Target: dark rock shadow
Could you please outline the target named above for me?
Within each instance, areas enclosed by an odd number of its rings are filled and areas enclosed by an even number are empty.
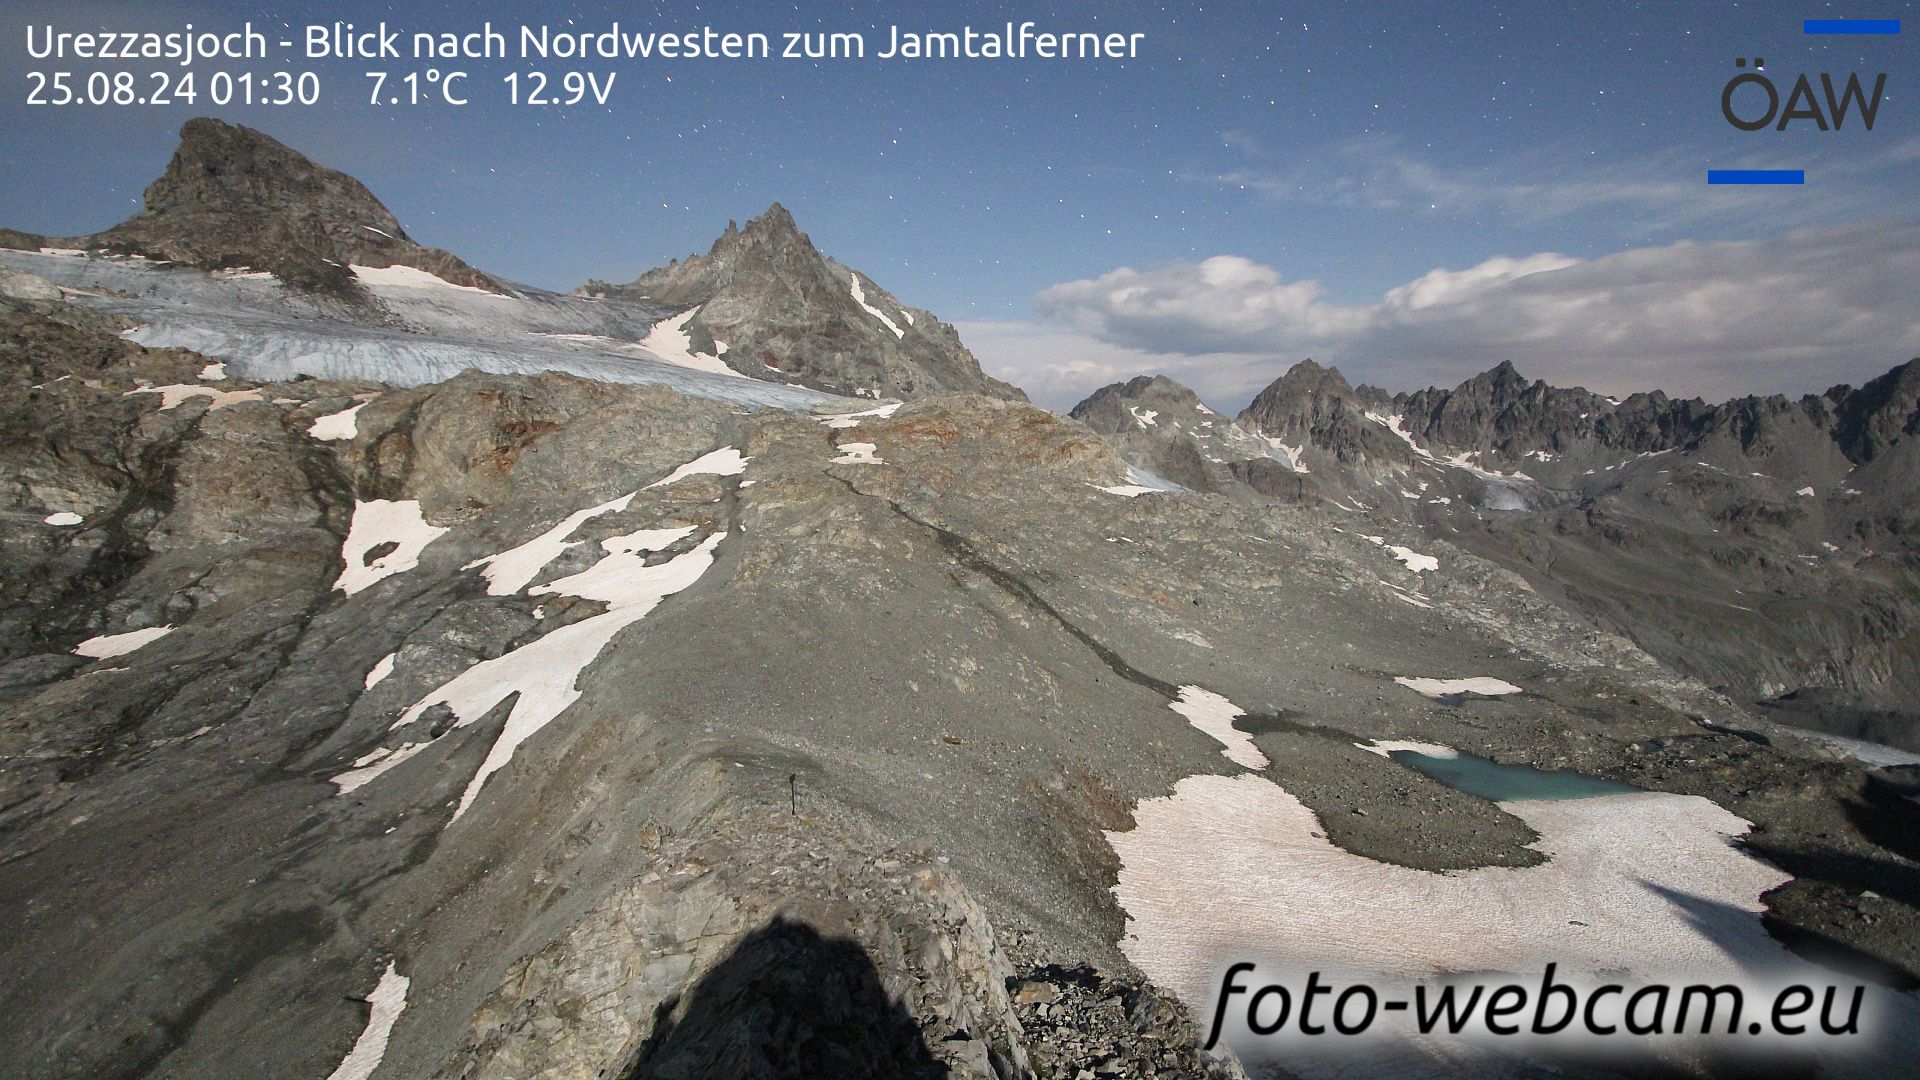
[[[949,1069],[933,1055],[913,1017],[887,994],[869,955],[854,941],[824,938],[810,926],[779,917],[741,940],[726,957],[700,977],[681,997],[662,1003],[658,1026],[621,1075],[627,1080],[807,1080],[818,1078],[929,1080],[949,1077]]]

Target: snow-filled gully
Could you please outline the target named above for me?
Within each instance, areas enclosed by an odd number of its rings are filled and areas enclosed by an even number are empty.
[[[393,732],[412,728],[430,709],[445,705],[454,715],[453,729],[471,726],[509,698],[515,699],[506,722],[460,796],[449,824],[463,816],[478,798],[487,780],[510,762],[519,748],[582,696],[576,682],[621,630],[647,617],[666,598],[696,583],[714,563],[715,551],[729,534],[716,531],[669,560],[649,565],[647,556],[670,550],[697,532],[697,526],[642,529],[600,541],[601,557],[584,571],[529,589],[541,571],[564,552],[582,543],[571,536],[591,519],[627,510],[638,491],[575,512],[529,541],[467,564],[464,569],[482,571],[489,595],[555,595],[605,603],[601,613],[561,627],[504,655],[474,664],[411,705],[390,725]],[[426,750],[435,737],[424,732],[397,747],[378,747],[353,762],[352,768],[331,778],[341,795],[356,791]],[[704,454],[642,490],[666,486],[693,474],[739,475],[749,460],[730,447]],[[382,535],[395,531],[419,537],[418,503],[381,505],[373,519],[400,517],[407,523],[401,528],[370,529]],[[392,670],[391,655],[368,676],[369,689]],[[417,562],[418,548],[406,554]],[[403,569],[380,567],[388,574]]]

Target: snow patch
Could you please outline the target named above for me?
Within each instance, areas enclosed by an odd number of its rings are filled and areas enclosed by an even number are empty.
[[[410,759],[428,746],[431,742],[407,742],[397,749],[380,747],[356,760],[352,769],[329,779],[336,787],[338,796],[349,794]]]
[[[368,1080],[379,1066],[387,1049],[392,1029],[405,1008],[410,979],[398,974],[395,963],[390,961],[370,997],[366,999],[371,1008],[367,1025],[348,1054],[326,1080]]]
[[[1882,767],[1896,767],[1920,765],[1920,754],[1873,742],[1806,729],[1797,729],[1794,734],[1836,747],[1862,763]]]
[[[1129,405],[1127,408],[1134,418],[1138,426],[1143,430],[1150,427],[1157,426],[1156,418],[1158,414],[1156,410],[1142,410],[1136,406]]]
[[[160,394],[162,400],[160,411],[170,410],[195,397],[205,397],[211,399],[208,412],[242,401],[257,401],[263,399],[263,391],[257,388],[248,390],[222,391],[201,385],[181,384],[171,384],[157,387],[144,386],[125,392],[124,397],[139,394]]]
[[[844,452],[830,460],[835,464],[887,464],[884,460],[876,456],[877,444],[864,442],[850,442],[835,447]]]
[[[312,422],[308,429],[308,433],[312,438],[322,441],[344,441],[354,439],[357,435],[356,414],[370,402],[361,401],[341,411],[319,417]]]
[[[1354,743],[1359,748],[1383,757],[1389,757],[1393,751],[1404,751],[1416,753],[1435,758],[1455,758],[1459,756],[1458,751],[1443,745],[1417,741],[1395,740],[1374,740],[1367,743]]]
[[[692,351],[692,341],[685,327],[700,313],[701,307],[695,307],[653,325],[639,345],[657,359],[678,366],[725,376],[747,378],[726,364],[718,357]],[[716,349],[724,353],[723,348],[716,342]]]
[[[507,654],[472,666],[408,708],[392,726],[396,730],[414,722],[436,705],[446,705],[456,715],[456,727],[471,726],[508,697],[516,697],[507,721],[458,802],[451,820],[458,820],[474,802],[487,779],[510,762],[518,746],[537,733],[582,695],[575,685],[579,677],[622,629],[647,617],[662,600],[694,584],[714,562],[714,551],[728,534],[716,532],[694,548],[666,562],[649,566],[640,551],[643,534],[602,542],[610,554],[592,569],[532,591],[570,595],[609,604],[604,613],[559,628]],[[664,529],[653,534],[683,536],[685,531]]]
[[[137,650],[169,634],[176,628],[170,624],[125,632],[119,634],[95,636],[76,645],[72,651],[76,655],[93,659],[104,659],[122,656]]]
[[[1816,497],[1816,492],[1815,487],[1808,486],[1797,490],[1795,495],[1806,497]]]
[[[80,515],[70,511],[59,511],[44,517],[43,522],[48,525],[57,526],[72,526],[82,524],[85,519]]]
[[[1387,544],[1383,537],[1367,535],[1362,537],[1375,545],[1384,548],[1396,559],[1402,562],[1413,572],[1437,571],[1439,567],[1438,558],[1419,553],[1403,546]]]
[[[1194,685],[1181,686],[1179,698],[1169,706],[1186,718],[1194,727],[1210,736],[1223,745],[1222,754],[1243,767],[1256,770],[1265,769],[1270,763],[1248,734],[1234,727],[1232,721],[1245,713],[1223,696]]]
[[[199,371],[198,378],[204,381],[220,381],[227,378],[226,365],[222,362],[209,362]]]
[[[414,267],[396,264],[388,267],[372,267],[354,264],[348,267],[359,283],[377,291],[382,288],[446,290],[475,294],[503,301],[511,298],[478,287],[458,285],[426,271]]]
[[[1524,692],[1522,688],[1496,678],[1488,677],[1477,677],[1450,679],[1415,677],[1395,677],[1395,682],[1430,698],[1440,698],[1468,693],[1484,696],[1499,696]]]
[[[845,429],[860,426],[860,419],[868,417],[885,418],[891,417],[904,403],[895,402],[872,409],[858,412],[838,414],[819,418],[819,422],[831,429]]]
[[[851,283],[851,296],[859,306],[881,322],[899,338],[904,336],[904,330],[879,309],[868,303],[857,272],[849,271]]]
[[[375,500],[356,503],[354,515],[341,552],[345,567],[333,587],[352,595],[390,576],[416,568],[424,548],[446,532],[446,528],[432,526],[424,520],[418,500]],[[369,562],[366,558],[369,552],[389,542],[396,545],[393,550]]]
[[[646,486],[643,491],[669,486],[689,476],[703,474],[723,476],[737,475],[743,472],[747,463],[751,461],[751,457],[743,457],[738,449],[733,447],[725,447],[710,452],[676,469],[666,477]]]
[[[567,539],[588,520],[606,514],[625,510],[638,492],[633,492],[610,501],[575,512],[538,536],[514,548],[467,563],[463,570],[480,568],[488,582],[487,594],[497,596],[513,595],[530,583],[541,570],[562,553],[579,542]]]
[[[375,664],[364,678],[363,689],[370,690],[389,675],[394,669],[397,653],[389,653]]]
[[[1513,801],[1500,804],[1541,835],[1533,846],[1551,857],[1542,866],[1433,873],[1380,862],[1343,850],[1328,839],[1319,820],[1297,797],[1262,775],[1189,776],[1168,797],[1141,801],[1132,831],[1106,834],[1121,863],[1114,889],[1131,931],[1117,943],[1131,961],[1203,1016],[1227,959],[1257,961],[1270,972],[1338,971],[1372,981],[1422,980],[1454,972],[1537,973],[1551,961],[1568,977],[1679,977],[1690,983],[1743,980],[1753,971],[1788,965],[1811,973],[1765,933],[1759,896],[1791,878],[1732,844],[1750,824],[1703,798],[1653,792],[1556,801]],[[1399,1068],[1359,1069],[1353,1055],[1288,1059],[1289,1070],[1316,1076],[1427,1074],[1413,1066],[1428,1048],[1381,1031]]]

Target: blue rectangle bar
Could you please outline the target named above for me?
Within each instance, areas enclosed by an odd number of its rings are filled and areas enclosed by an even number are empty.
[[[1901,34],[1901,20],[1831,19],[1806,19],[1803,24],[1804,34]]]
[[[1805,170],[1708,170],[1708,183],[1714,185],[1726,184],[1741,185],[1801,185],[1805,183]]]

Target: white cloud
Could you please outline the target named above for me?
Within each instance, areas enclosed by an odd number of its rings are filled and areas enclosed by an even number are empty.
[[[1494,259],[1460,270],[1436,269],[1362,306],[1333,303],[1316,281],[1288,281],[1274,268],[1240,257],[1222,256],[1143,271],[1123,267],[1097,278],[1054,285],[1037,296],[1034,309],[1053,323],[971,324],[962,331],[988,366],[1049,403],[1131,374],[1160,370],[1218,401],[1238,401],[1304,356],[1342,365],[1350,377],[1399,389],[1452,384],[1506,359],[1530,376],[1615,394],[1653,388],[1716,399],[1750,393],[1809,393],[1836,382],[1861,382],[1920,352],[1920,222],[1883,222],[1795,232],[1764,241],[1671,243],[1583,261],[1549,253]]]

